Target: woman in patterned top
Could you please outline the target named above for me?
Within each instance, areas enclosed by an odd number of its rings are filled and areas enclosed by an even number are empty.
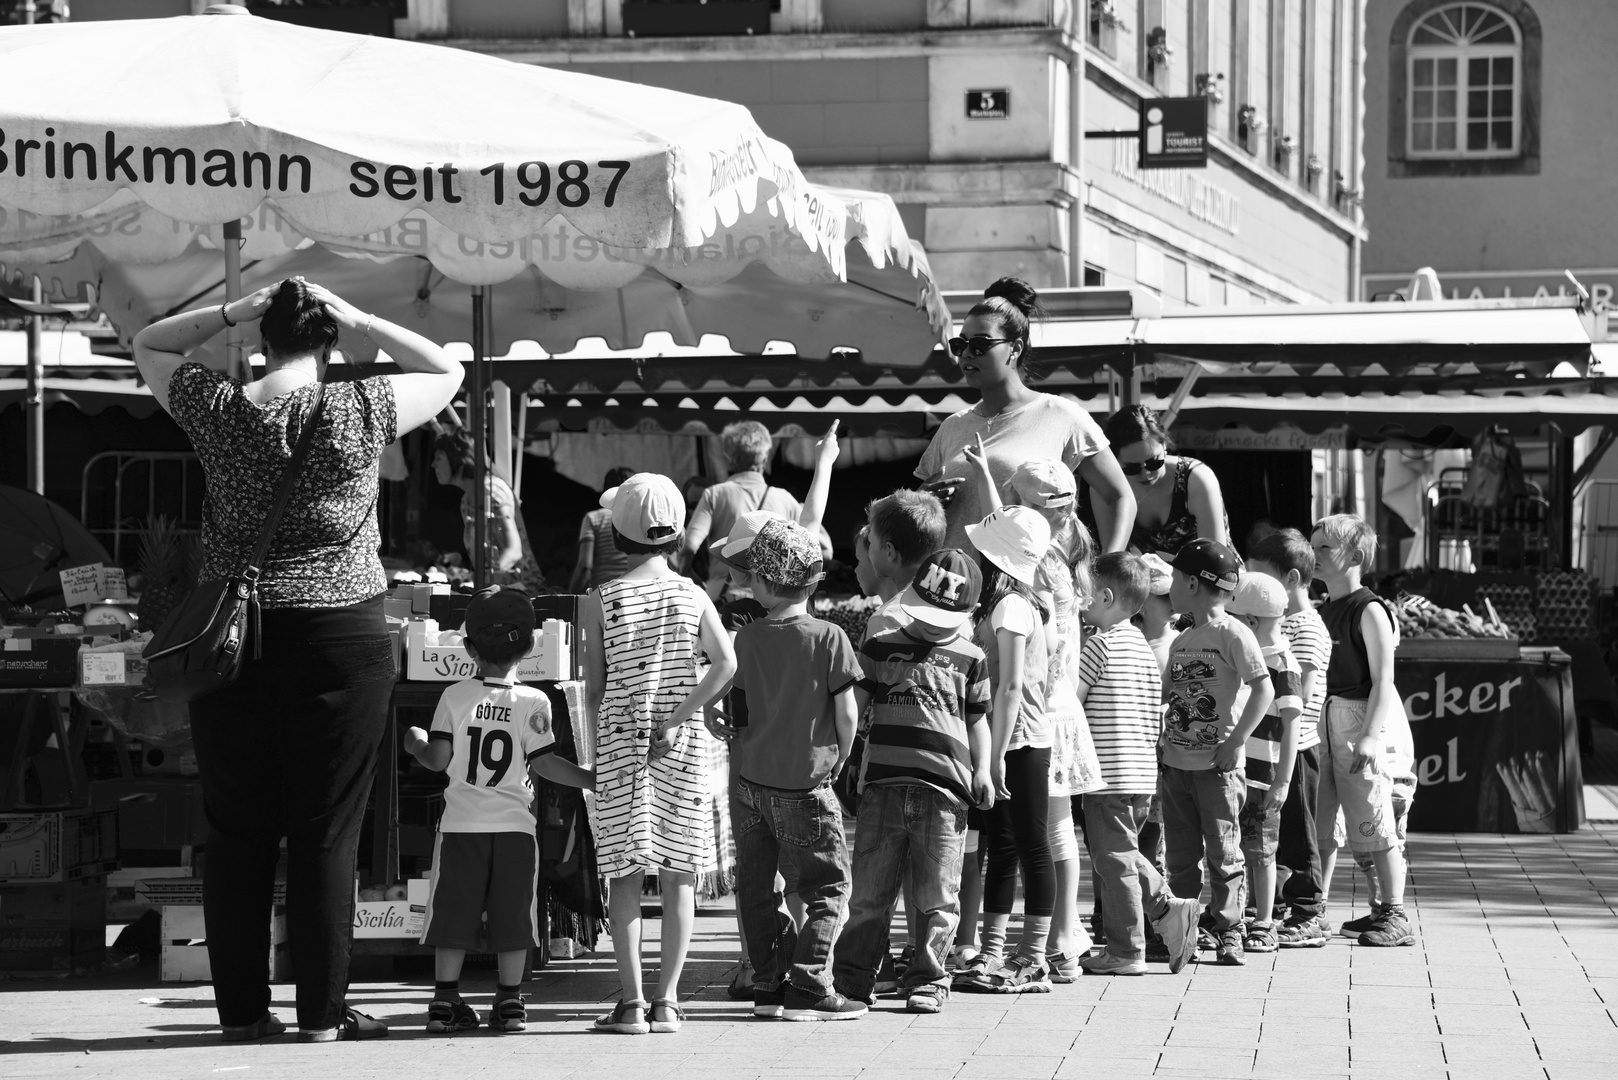
[[[1171,455],[1172,443],[1154,412],[1143,406],[1131,406],[1111,416],[1103,430],[1135,492],[1136,511],[1129,549],[1139,554],[1160,553],[1170,559],[1186,544],[1201,537],[1229,547],[1229,526],[1219,482],[1210,469],[1194,458]]]
[[[358,310],[322,287],[290,278],[236,301],[168,317],[135,336],[135,363],[157,401],[187,433],[199,456],[208,482],[202,534],[205,580],[242,572],[305,424],[316,424],[313,440],[261,572],[259,649],[232,686],[191,704],[190,715],[210,829],[204,878],[204,907],[217,1006],[227,1042],[279,1035],[286,1027],[269,1012],[269,933],[275,872],[283,836],[287,846],[287,921],[293,952],[300,1041],[319,1042],[386,1035],[387,1027],[346,1007],[356,850],[395,673],[382,607],[386,581],[378,555],[378,460],[385,445],[439,413],[460,386],[463,370],[430,340]],[[403,373],[329,384],[315,417],[316,383],[324,378],[341,332],[363,336],[388,353]],[[200,347],[228,326],[259,321],[265,360],[263,376],[246,384],[219,373],[220,363]]]

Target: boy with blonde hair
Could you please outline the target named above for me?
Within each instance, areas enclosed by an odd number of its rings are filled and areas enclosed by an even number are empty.
[[[1337,850],[1334,826],[1338,809],[1343,810],[1350,849],[1370,856],[1377,873],[1382,898],[1357,942],[1372,947],[1409,946],[1415,943],[1403,906],[1406,869],[1393,799],[1395,778],[1410,772],[1414,749],[1409,724],[1394,682],[1394,653],[1397,639],[1396,624],[1385,603],[1361,582],[1374,559],[1377,537],[1368,524],[1356,515],[1339,514],[1325,518],[1313,528],[1311,539],[1318,574],[1331,596],[1320,612],[1333,640],[1320,733],[1323,752],[1317,822],[1324,883],[1329,889]]]

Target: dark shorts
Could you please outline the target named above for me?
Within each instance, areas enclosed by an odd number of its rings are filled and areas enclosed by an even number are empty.
[[[1277,806],[1266,810],[1265,805],[1269,791],[1249,785],[1239,817],[1242,853],[1249,859],[1273,860],[1278,847],[1281,808]]]
[[[536,943],[538,931],[537,908],[537,846],[533,833],[506,832],[498,833],[442,833],[438,834],[423,944],[435,947],[509,952],[527,948]],[[487,917],[486,940],[482,932],[485,913]]]

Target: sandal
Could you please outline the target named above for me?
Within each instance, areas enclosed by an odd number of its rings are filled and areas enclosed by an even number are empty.
[[[504,1033],[513,1033],[526,1031],[527,1027],[526,1022],[527,1014],[525,998],[520,994],[503,998],[494,1002],[488,1021],[489,1030]]]
[[[937,983],[927,983],[911,988],[908,994],[906,1005],[907,1011],[914,1013],[935,1014],[940,1012],[944,1003],[948,1000],[950,989],[948,985]]]
[[[297,1041],[308,1043],[322,1043],[340,1041],[358,1041],[385,1037],[389,1031],[387,1025],[366,1014],[348,1007],[344,1013],[343,1021],[338,1027],[322,1029],[300,1029]]]
[[[683,1011],[675,1000],[664,998],[652,999],[650,1013],[650,1031],[654,1033],[675,1033],[679,1031],[684,1019]]]
[[[479,1014],[459,997],[453,999],[435,999],[429,1003],[426,1031],[433,1034],[445,1034],[475,1029],[480,1021]]]
[[[259,1020],[249,1025],[227,1025],[223,1027],[222,1039],[226,1042],[244,1042],[278,1036],[286,1032],[286,1025],[277,1019],[273,1014],[268,1012]]]
[[[743,1001],[749,1001],[753,999],[754,991],[753,970],[750,959],[743,958],[740,963],[728,989],[728,995],[732,1000]]]
[[[1273,923],[1255,923],[1248,926],[1243,942],[1243,951],[1250,953],[1272,953],[1278,950],[1278,937]]]
[[[593,1028],[596,1032],[632,1035],[640,1035],[649,1033],[651,1028],[646,1019],[648,1003],[639,999],[622,1000],[615,1005],[611,1013],[598,1017]]]

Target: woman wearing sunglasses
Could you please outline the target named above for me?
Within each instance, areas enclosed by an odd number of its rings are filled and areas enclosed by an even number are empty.
[[[1143,554],[1156,552],[1170,559],[1186,544],[1201,537],[1229,546],[1229,525],[1219,481],[1210,468],[1195,458],[1170,454],[1173,445],[1155,413],[1144,406],[1132,406],[1113,415],[1104,427],[1105,436],[1115,451],[1122,470],[1134,489],[1137,509],[1129,542],[1131,549]]]
[[[963,323],[961,335],[948,343],[969,387],[981,392],[979,403],[944,420],[914,473],[946,505],[946,547],[966,547],[965,527],[980,522],[994,507],[985,504],[976,484],[965,481],[974,474],[965,452],[981,440],[994,482],[1009,502],[1011,476],[1024,461],[1056,459],[1086,482],[1097,525],[1097,540],[1106,551],[1121,550],[1127,545],[1135,517],[1135,498],[1099,426],[1084,408],[1059,396],[1037,392],[1026,385],[1030,323],[1040,312],[1036,290],[1017,278],[1003,278],[991,285]]]

